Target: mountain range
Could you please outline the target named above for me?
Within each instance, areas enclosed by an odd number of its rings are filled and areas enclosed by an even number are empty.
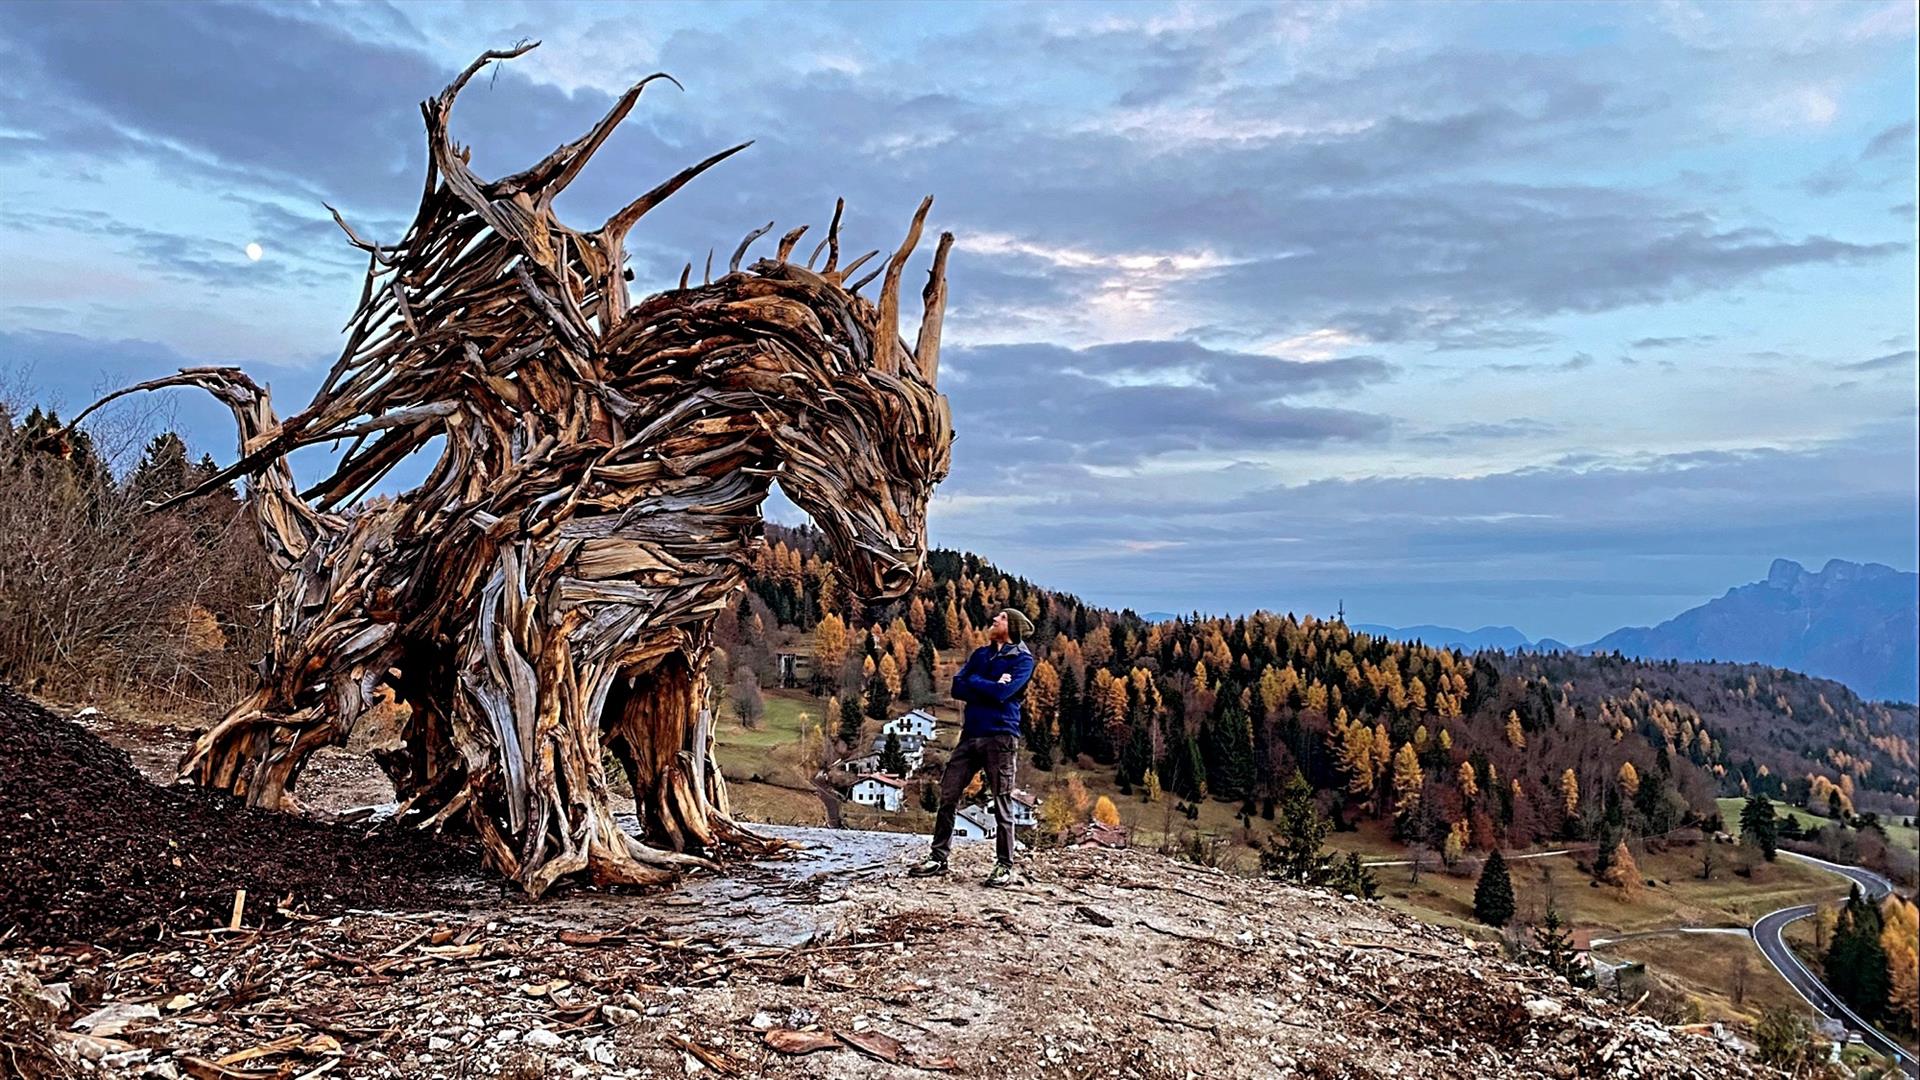
[[[1623,627],[1585,645],[1569,646],[1551,639],[1530,640],[1513,626],[1485,627],[1470,631],[1431,625],[1396,627],[1354,623],[1354,629],[1378,636],[1472,650],[1481,649],[1618,653],[1631,657],[1691,661],[1717,660],[1764,664],[1837,680],[1867,698],[1911,702],[1920,697],[1920,575],[1879,564],[1830,560],[1819,572],[1810,572],[1794,560],[1776,559],[1763,580],[1729,589],[1726,594],[1651,627]]]

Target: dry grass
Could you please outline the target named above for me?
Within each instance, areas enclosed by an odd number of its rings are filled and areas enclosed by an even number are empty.
[[[1756,866],[1748,878],[1733,873],[1732,850],[1722,845],[1716,852],[1717,865],[1712,880],[1699,879],[1701,845],[1675,846],[1664,852],[1635,852],[1642,876],[1655,882],[1630,899],[1613,887],[1595,887],[1570,856],[1515,860],[1509,863],[1522,921],[1537,921],[1550,899],[1571,925],[1619,934],[1688,926],[1746,926],[1767,911],[1845,894],[1844,882],[1832,875],[1786,860]],[[1483,930],[1472,918],[1474,879],[1424,871],[1414,884],[1407,867],[1376,870],[1389,905],[1430,920]]]
[[[1704,1019],[1757,1023],[1763,1010],[1777,1006],[1800,1007],[1805,1003],[1766,960],[1749,938],[1714,935],[1682,935],[1676,934],[1636,939],[1603,947],[1595,952],[1611,963],[1640,962],[1658,980],[1694,1000]],[[1746,970],[1744,999],[1735,1003],[1735,990],[1743,962]]]

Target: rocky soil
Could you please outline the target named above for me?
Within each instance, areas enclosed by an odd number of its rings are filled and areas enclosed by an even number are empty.
[[[0,940],[0,1075],[253,1078],[667,1077],[704,1076],[888,1077],[935,1073],[989,1077],[1651,1077],[1746,1078],[1766,1072],[1709,1037],[1669,1029],[1445,930],[1421,925],[1375,904],[1240,878],[1137,851],[1049,850],[1027,859],[1025,884],[1002,891],[981,887],[991,854],[978,844],[957,852],[953,877],[928,881],[903,877],[920,848],[911,836],[790,831],[799,848],[784,859],[738,866],[665,895],[616,895],[580,888],[538,904],[468,886],[459,905],[399,893],[323,910],[275,906],[234,926],[210,904],[170,909],[164,929],[138,938]],[[18,846],[17,826],[7,818],[5,850]],[[446,868],[449,888],[470,879]]]

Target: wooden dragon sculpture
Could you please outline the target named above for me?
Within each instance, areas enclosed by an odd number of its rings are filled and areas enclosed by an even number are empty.
[[[746,237],[720,279],[678,288],[629,302],[623,238],[644,214],[739,145],[674,175],[587,233],[560,224],[551,206],[657,75],[632,87],[594,128],[523,171],[489,181],[477,177],[447,128],[455,96],[486,63],[521,55],[532,45],[485,54],[423,107],[429,148],[425,195],[406,237],[392,247],[367,242],[340,224],[371,260],[347,347],[309,406],[281,421],[264,390],[235,368],[195,368],[120,391],[199,385],[229,405],[241,430],[241,458],[181,500],[243,477],[280,581],[258,688],[194,743],[182,772],[262,806],[283,806],[314,749],[343,743],[388,693],[408,708],[400,742],[376,755],[401,798],[401,820],[425,827],[466,826],[478,834],[491,863],[533,894],[578,871],[601,883],[664,884],[722,842],[763,849],[769,843],[735,824],[713,751],[705,681],[712,620],[738,597],[761,526],[761,506],[775,480],[820,526],[854,593],[870,602],[900,597],[914,584],[925,549],[925,504],[948,469],[952,433],[947,403],[935,387],[951,234],[941,235],[924,295],[925,312],[913,347],[899,337],[900,282],[932,200],[923,201],[900,248],[861,280],[846,282],[875,253],[840,262],[840,211],[806,265],[790,260],[804,226],[781,237],[774,257],[739,266],[761,229]],[[351,439],[334,472],[299,492],[285,456],[302,445]],[[400,460],[439,441],[437,463],[420,486],[390,499],[364,497]],[[615,824],[603,749],[623,766],[637,802],[640,836]],[[882,279],[877,303],[857,294],[876,275]]]

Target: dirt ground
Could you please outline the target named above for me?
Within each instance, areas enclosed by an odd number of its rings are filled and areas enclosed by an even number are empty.
[[[249,809],[224,794],[191,787],[160,787],[149,781],[126,754],[86,729],[0,686],[0,820],[6,823],[5,845],[0,845],[0,939],[42,943],[133,940],[175,927],[203,925],[216,914],[231,914],[238,890],[245,890],[258,911],[336,912],[347,907],[412,907],[453,903],[479,886],[478,861],[469,850],[437,838],[351,829],[292,815]]]
[[[455,904],[421,893],[248,918],[229,930],[226,911],[172,909],[161,937],[71,942],[54,935],[0,942],[0,1074],[244,1078],[793,1076],[843,1078],[945,1073],[988,1077],[1750,1077],[1763,1071],[1707,1035],[1664,1028],[1464,939],[1373,904],[1231,876],[1139,851],[1051,850],[1023,858],[1024,884],[1002,891],[980,885],[992,857],[983,845],[963,845],[948,879],[906,879],[923,840],[899,834],[782,830],[798,847],[785,858],[743,865],[649,897],[576,888],[537,904],[473,885],[466,866],[424,863],[413,877],[463,891]],[[231,812],[241,830],[271,837],[279,826]]]

